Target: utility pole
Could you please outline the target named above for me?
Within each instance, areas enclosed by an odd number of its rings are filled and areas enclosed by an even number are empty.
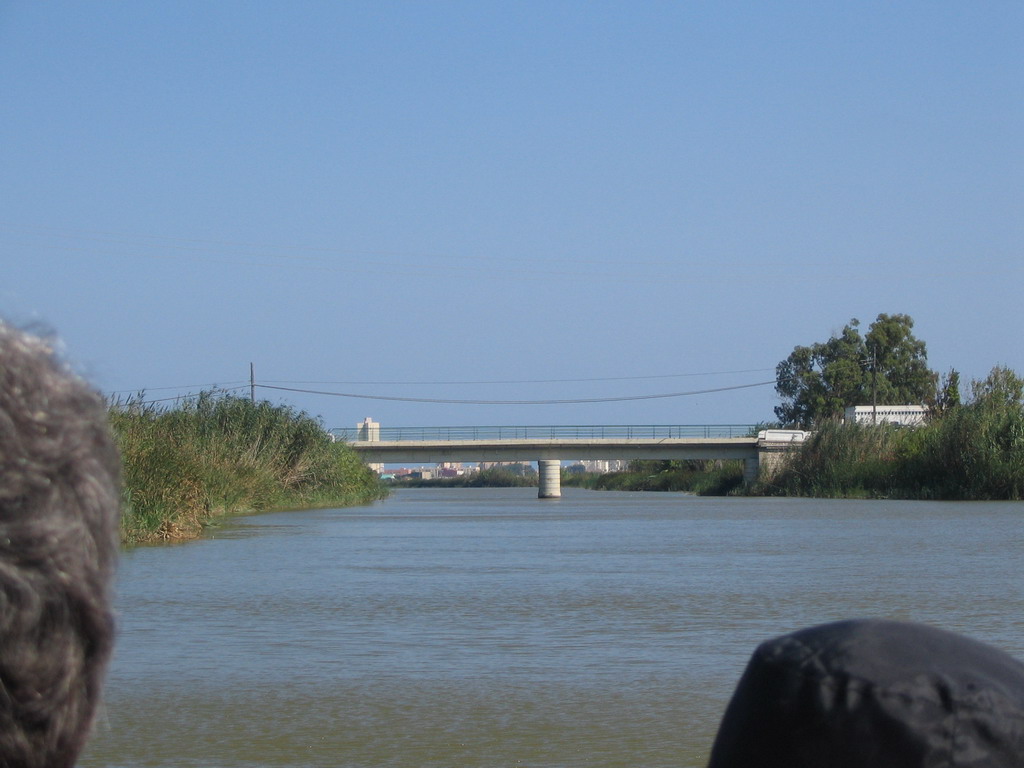
[[[255,392],[254,366],[252,362],[250,362],[250,393],[251,401],[254,405],[256,401]]]
[[[874,349],[872,349],[871,357],[872,373],[872,424],[877,426],[877,380],[876,376],[877,372],[876,358]]]

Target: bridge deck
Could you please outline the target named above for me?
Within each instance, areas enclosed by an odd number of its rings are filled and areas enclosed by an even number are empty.
[[[468,461],[531,461],[555,459],[756,459],[758,442],[756,437],[733,437],[729,438],[524,438],[459,440],[389,440],[352,442],[351,446],[368,462],[378,463]]]
[[[385,442],[400,441],[463,441],[529,439],[634,439],[739,438],[756,434],[758,426],[746,424],[725,424],[721,425],[552,425],[400,427],[386,427],[374,425],[373,439]],[[354,443],[366,438],[363,427],[330,429],[335,438]]]

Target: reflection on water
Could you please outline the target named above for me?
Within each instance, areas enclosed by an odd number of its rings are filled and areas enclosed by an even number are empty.
[[[1022,587],[1016,564],[1024,543],[1020,505],[699,498],[678,494],[636,494],[566,490],[562,500],[539,502],[533,489],[407,490],[370,507],[248,517],[200,542],[175,547],[138,549],[124,557],[119,578],[121,634],[108,684],[106,709],[81,766],[681,766],[702,766],[725,702],[755,644],[766,637],[821,621],[869,615],[926,621],[975,636],[1024,658]]]

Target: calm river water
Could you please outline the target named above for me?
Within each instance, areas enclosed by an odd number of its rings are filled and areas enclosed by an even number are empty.
[[[227,766],[595,767],[703,766],[721,713],[753,647],[767,637],[819,622],[868,615],[925,621],[972,635],[1024,658],[1024,584],[1019,565],[1024,546],[1024,503],[985,504],[700,498],[678,494],[591,492],[565,488],[562,500],[542,502],[528,489],[404,490],[371,507],[262,515],[238,520],[186,546],[135,549],[123,558],[119,576],[120,639],[108,682],[105,708],[82,766]]]

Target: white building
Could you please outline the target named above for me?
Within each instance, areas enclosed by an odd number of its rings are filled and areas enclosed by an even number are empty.
[[[927,415],[927,407],[919,405],[859,405],[846,408],[844,414],[845,423],[870,424],[876,423],[881,424],[885,423],[911,427],[923,425]]]
[[[358,440],[365,441],[376,442],[380,440],[380,424],[367,417],[363,422],[356,424]],[[369,463],[369,468],[378,474],[382,474],[384,470],[384,465],[380,463]]]
[[[624,471],[627,467],[629,461],[623,460],[581,460],[575,464],[582,467],[584,471],[591,473],[605,474],[611,472]]]

